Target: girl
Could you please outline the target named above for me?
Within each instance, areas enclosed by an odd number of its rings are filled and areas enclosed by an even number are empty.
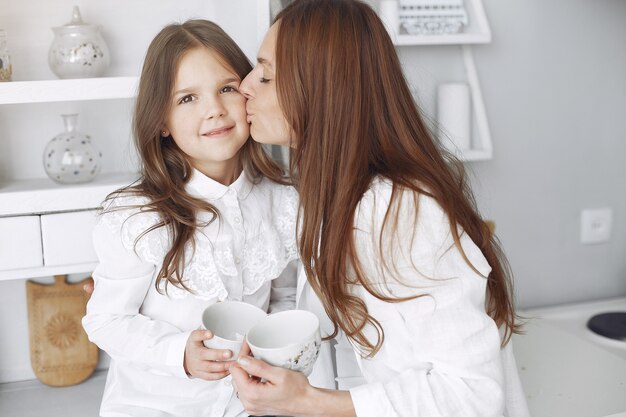
[[[246,416],[240,403],[233,395],[228,368],[232,351],[205,348],[202,341],[212,337],[210,330],[200,330],[202,309],[216,302],[228,299],[248,302],[267,311],[292,308],[295,298],[296,246],[295,241],[296,191],[284,183],[281,169],[266,156],[260,145],[250,140],[243,95],[239,91],[239,83],[251,69],[250,63],[231,38],[216,25],[202,19],[166,26],[149,45],[141,75],[133,122],[135,142],[141,161],[141,176],[138,182],[109,196],[104,211],[94,231],[94,243],[100,262],[93,274],[95,286],[83,323],[90,339],[112,357],[101,407],[101,416]]]
[[[244,356],[231,369],[233,381],[246,410],[252,414],[379,417],[384,416],[469,416],[491,417],[528,415],[509,341],[511,334],[518,331],[506,259],[476,210],[460,164],[453,165],[451,157],[441,150],[426,128],[406,84],[395,49],[381,21],[368,5],[355,0],[298,0],[278,14],[260,49],[257,66],[242,83],[253,138],[261,142],[289,144],[292,148],[291,167],[296,176],[303,216],[299,224],[299,250],[309,281],[336,327],[350,339],[366,383],[344,392],[312,388],[302,375]]]

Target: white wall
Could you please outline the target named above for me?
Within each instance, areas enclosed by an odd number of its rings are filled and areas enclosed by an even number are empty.
[[[530,307],[626,295],[626,49],[623,44],[626,39],[626,2],[614,0],[585,1],[581,0],[513,0],[509,1],[485,0],[486,11],[493,31],[493,43],[473,47],[494,142],[494,160],[467,164],[474,174],[473,181],[479,205],[485,216],[496,221],[498,234],[510,259],[516,278],[519,306]],[[30,375],[24,281],[0,282],[0,381],[16,375]],[[464,79],[458,47],[404,47],[399,50],[409,78],[426,111],[432,111],[436,83]],[[585,246],[579,243],[580,214],[581,208],[612,207],[614,211],[613,236],[608,244]],[[56,20],[65,21],[70,15],[63,12]],[[62,128],[59,120],[51,134]]]

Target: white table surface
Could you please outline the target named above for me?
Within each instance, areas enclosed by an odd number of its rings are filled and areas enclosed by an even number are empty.
[[[626,417],[626,343],[600,339],[585,329],[586,319],[597,312],[608,311],[626,311],[626,298],[524,311],[522,315],[531,318],[525,327],[526,335],[514,336],[513,340],[517,363],[533,417],[603,417],[615,414]],[[83,383],[72,387],[56,388],[45,386],[36,380],[4,384],[0,384],[0,417],[97,417],[107,371],[99,371]]]
[[[626,343],[602,338],[591,333],[585,327],[586,321],[594,314],[605,311],[626,311],[626,298],[613,300],[564,306],[521,312],[529,320],[525,327],[526,335],[514,336],[513,343],[518,367],[527,397],[532,417],[601,417],[626,412]]]

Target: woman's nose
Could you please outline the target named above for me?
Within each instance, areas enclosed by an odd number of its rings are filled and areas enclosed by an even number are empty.
[[[243,80],[240,85],[240,91],[244,96],[246,99],[250,99],[254,97],[253,92],[252,84],[252,80],[253,72],[250,72]]]

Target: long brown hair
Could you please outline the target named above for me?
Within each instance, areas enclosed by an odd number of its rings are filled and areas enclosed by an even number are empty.
[[[166,26],[154,38],[148,48],[140,78],[133,119],[134,143],[141,160],[140,177],[137,183],[109,195],[107,199],[123,194],[147,196],[149,203],[139,208],[143,212],[154,212],[158,214],[160,221],[141,234],[135,243],[148,232],[161,227],[167,227],[171,238],[171,246],[164,259],[156,280],[156,289],[160,291],[169,284],[186,289],[183,277],[186,255],[185,246],[189,241],[195,251],[194,232],[199,225],[196,214],[202,210],[213,214],[211,222],[219,218],[219,213],[215,207],[207,202],[192,196],[185,191],[185,184],[189,182],[193,171],[187,156],[176,144],[172,138],[160,136],[162,127],[170,108],[177,68],[183,55],[193,48],[206,48],[216,53],[222,59],[223,64],[231,68],[241,80],[253,69],[246,56],[232,39],[216,23],[199,19]],[[248,138],[240,151],[239,156],[246,173],[257,183],[263,175],[278,183],[285,183],[282,169],[268,157],[261,145]]]
[[[371,295],[388,302],[398,302],[424,295],[406,298],[393,298],[374,288],[365,275],[357,257],[353,229],[355,209],[374,178],[380,176],[393,181],[393,192],[383,227],[396,227],[398,200],[403,189],[430,196],[438,202],[449,217],[454,244],[475,271],[460,244],[458,224],[480,249],[493,269],[488,277],[486,310],[498,325],[506,327],[503,345],[518,328],[513,307],[510,269],[497,241],[491,234],[478,213],[461,164],[438,146],[422,119],[405,80],[394,46],[376,13],[367,4],[352,0],[297,0],[277,15],[276,84],[280,105],[294,133],[295,146],[292,150],[291,167],[299,193],[303,215],[299,224],[300,252],[308,278],[335,325],[334,337],[338,327],[373,356],[384,342],[384,332],[378,321],[368,313],[365,303],[349,290],[351,283],[361,284]],[[378,331],[378,341],[372,342],[365,337],[363,330],[369,323]],[[382,255],[382,231],[380,238]]]

